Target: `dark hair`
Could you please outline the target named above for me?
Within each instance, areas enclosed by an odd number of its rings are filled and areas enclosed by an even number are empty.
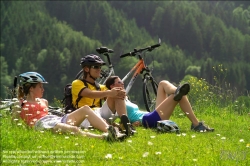
[[[29,90],[31,87],[35,88],[36,87],[38,83],[25,83],[24,85],[20,86],[18,86],[18,99],[22,99],[29,94]]]
[[[105,84],[108,89],[111,89],[111,87],[109,87],[115,83],[115,79],[120,78],[117,76],[110,76],[107,80]]]

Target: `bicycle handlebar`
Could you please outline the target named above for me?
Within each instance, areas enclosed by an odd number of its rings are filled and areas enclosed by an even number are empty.
[[[132,52],[127,53],[120,55],[120,59],[121,58],[128,56],[134,56],[138,53],[140,53],[144,51],[151,51],[160,46],[161,45],[161,41],[159,38],[159,43],[151,46],[149,46],[145,48],[138,49],[134,49],[134,51]]]

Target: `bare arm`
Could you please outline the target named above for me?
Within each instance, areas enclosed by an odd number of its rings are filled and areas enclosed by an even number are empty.
[[[82,97],[97,98],[103,98],[108,97],[117,98],[124,99],[126,95],[126,93],[122,88],[116,87],[110,90],[102,91],[93,91],[87,88],[86,87],[83,91],[82,89],[81,95]]]
[[[46,99],[42,98],[40,99],[48,108],[48,101]]]

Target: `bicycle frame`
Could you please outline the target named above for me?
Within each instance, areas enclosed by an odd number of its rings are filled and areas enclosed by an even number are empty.
[[[133,67],[124,77],[122,80],[124,82],[134,71],[134,73],[128,84],[126,88],[126,94],[128,94],[134,83],[139,74],[143,72],[143,70],[145,70],[147,68],[142,57],[140,55],[139,58],[140,58],[139,60]]]
[[[107,80],[111,75],[115,75],[114,69],[111,63],[109,66],[109,68],[108,75],[105,71],[101,71],[104,72],[100,75],[104,76],[99,80],[99,84],[105,84]]]
[[[99,47],[101,48],[97,48],[96,51],[100,54],[102,54],[106,56],[109,66],[108,65],[109,70],[107,71],[101,70],[101,77],[98,82],[98,83],[103,84],[105,84],[107,80],[111,75],[115,75],[114,69],[112,64],[110,60],[109,54],[107,53],[111,53],[115,52],[111,49],[106,48],[108,47]]]

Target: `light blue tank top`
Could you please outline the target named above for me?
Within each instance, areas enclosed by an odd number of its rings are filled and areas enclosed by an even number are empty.
[[[133,123],[137,121],[143,122],[142,121],[142,117],[149,112],[141,111],[139,110],[138,105],[137,105],[126,99],[125,101],[126,105],[127,113],[129,119],[131,123]]]

